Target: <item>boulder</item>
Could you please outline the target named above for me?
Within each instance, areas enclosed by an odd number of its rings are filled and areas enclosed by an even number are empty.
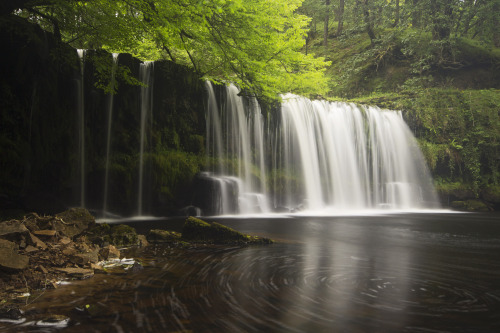
[[[138,236],[135,229],[127,225],[123,224],[118,224],[113,226],[104,223],[96,226],[89,231],[89,238],[92,242],[100,245],[101,246],[114,245],[120,247],[125,247],[135,245],[137,245],[139,241]]]
[[[138,237],[138,242],[140,247],[144,247],[149,246],[149,241],[148,243],[147,239],[145,235],[140,235],[136,236]]]
[[[116,247],[112,245],[108,245],[100,250],[99,253],[99,254],[103,260],[119,259],[121,254],[120,253],[120,252]]]
[[[21,221],[15,220],[11,220],[9,221],[5,221],[0,223],[0,236],[7,237],[13,236],[16,235],[25,234],[29,231],[28,230]]]
[[[28,267],[29,261],[29,257],[27,256],[18,254],[18,245],[12,242],[5,240],[0,240],[0,269],[8,271],[17,271],[22,270]]]
[[[206,222],[194,217],[189,217],[185,222],[182,231],[182,238],[191,241],[199,241],[220,244],[270,244],[274,242],[270,239],[247,235],[239,232],[231,228],[215,222],[209,223]]]
[[[53,226],[55,230],[68,237],[72,238],[81,234],[88,229],[95,225],[95,219],[86,209],[80,208],[72,208],[56,215],[53,221]]]
[[[158,243],[171,242],[180,241],[181,239],[181,234],[177,232],[158,229],[153,229],[151,230],[150,230],[147,236],[147,241],[151,242],[152,243]]]
[[[70,260],[74,263],[81,266],[85,265],[89,263],[96,263],[99,261],[98,252],[97,250],[92,252],[86,253],[81,253],[75,254],[71,256]]]

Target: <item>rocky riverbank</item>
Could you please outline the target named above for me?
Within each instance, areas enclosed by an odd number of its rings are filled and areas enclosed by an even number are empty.
[[[135,228],[122,224],[113,225],[96,223],[95,219],[86,209],[73,208],[53,216],[40,216],[35,213],[26,214],[22,219],[0,222],[0,318],[14,318],[20,315],[17,299],[24,298],[37,291],[58,288],[60,281],[91,278],[95,274],[113,274],[109,267],[121,263],[124,250],[131,247],[147,247],[152,244],[167,243],[183,246],[189,246],[194,243],[208,245],[226,244],[237,245],[260,244],[271,244],[273,240],[243,234],[217,223],[208,223],[196,218],[190,217],[186,219],[181,233],[160,229],[151,230],[145,235],[137,235]],[[138,262],[129,260],[122,263],[132,269],[143,269]]]

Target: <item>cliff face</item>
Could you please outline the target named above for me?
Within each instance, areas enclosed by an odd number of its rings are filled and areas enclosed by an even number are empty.
[[[105,175],[108,174],[108,186],[107,207],[109,211],[129,215],[137,213],[141,138],[141,120],[144,124],[143,145],[143,195],[147,196],[142,214],[168,214],[181,205],[192,177],[202,166],[205,128],[203,83],[191,70],[170,62],[156,62],[152,71],[152,82],[149,86],[152,98],[146,119],[141,119],[141,86],[139,82],[140,61],[126,54],[119,54],[115,77],[117,90],[113,97],[109,160],[107,156],[108,121],[110,97],[102,88],[111,81],[112,55],[103,52],[86,51],[83,76],[81,72],[81,63],[76,50],[55,40],[52,35],[15,17],[4,17],[0,22],[0,43],[4,46],[0,68],[0,173],[0,211],[24,210],[51,213],[84,203],[88,209],[102,209]],[[83,92],[83,101],[79,96]]]

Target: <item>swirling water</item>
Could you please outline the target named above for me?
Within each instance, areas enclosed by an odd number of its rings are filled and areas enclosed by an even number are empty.
[[[68,315],[71,320],[63,331],[78,332],[354,332],[500,332],[500,220],[498,215],[466,214],[393,214],[356,217],[296,217],[265,219],[226,219],[219,221],[243,232],[271,237],[279,241],[269,246],[226,247],[193,246],[186,248],[153,247],[140,255],[145,267],[142,271],[108,275],[103,274],[46,292],[29,307],[37,312]],[[178,227],[178,221],[154,221],[155,227]],[[46,327],[21,326],[25,330],[52,330]],[[1,331],[16,332],[21,327],[14,325]],[[84,311],[87,305],[95,311]]]

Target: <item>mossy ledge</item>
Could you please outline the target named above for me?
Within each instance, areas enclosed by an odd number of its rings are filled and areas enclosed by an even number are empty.
[[[209,223],[194,217],[188,217],[185,222],[182,231],[182,240],[193,243],[197,242],[219,244],[239,244],[243,245],[256,244],[272,244],[273,240],[256,236],[247,235],[239,232],[233,229],[216,222]]]

